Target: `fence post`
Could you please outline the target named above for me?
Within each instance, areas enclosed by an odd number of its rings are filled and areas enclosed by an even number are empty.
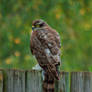
[[[4,87],[4,92],[25,92],[25,71],[13,70],[5,70],[4,73],[4,82],[5,80]]]
[[[71,88],[70,86],[70,92],[92,92],[92,73],[90,72],[72,72],[71,75],[71,86],[70,84]]]
[[[41,72],[33,70],[31,71],[27,71],[26,84],[26,92],[42,92],[42,79]]]
[[[13,70],[0,70],[0,92],[43,92],[42,89],[42,76],[40,71],[29,71]],[[66,72],[62,72],[60,75],[60,79],[59,81],[55,81],[55,92],[92,92],[92,72],[70,72],[72,73]]]
[[[60,76],[60,80],[58,81],[56,81],[55,86],[55,92],[69,92],[70,88],[69,90],[69,72],[61,72]]]

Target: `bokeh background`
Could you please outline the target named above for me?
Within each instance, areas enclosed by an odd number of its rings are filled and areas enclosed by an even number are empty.
[[[62,45],[61,49],[62,53],[61,52],[62,65],[61,69],[65,71],[92,71],[92,0],[37,0],[0,0],[0,68],[5,68],[24,69],[30,69],[37,63],[36,60],[32,55],[30,51],[30,35],[31,31],[32,21],[39,18],[44,20],[52,27],[58,31],[61,37],[61,41]]]

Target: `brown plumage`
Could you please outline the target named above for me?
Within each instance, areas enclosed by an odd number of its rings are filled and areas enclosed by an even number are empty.
[[[32,25],[34,26],[33,29],[31,36],[31,42],[30,46],[32,54],[35,55],[36,58],[38,62],[41,67],[45,72],[45,78],[43,87],[45,90],[45,92],[55,92],[50,90],[55,90],[53,89],[54,85],[54,79],[60,80],[59,79],[59,74],[58,67],[60,64],[60,39],[59,34],[53,29],[45,22],[42,20],[36,20],[34,21],[33,21]]]

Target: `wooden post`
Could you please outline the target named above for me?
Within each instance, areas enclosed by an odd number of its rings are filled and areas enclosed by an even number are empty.
[[[39,71],[29,71],[13,70],[0,70],[0,92],[43,92],[42,87],[42,82],[43,84],[41,72]],[[60,75],[60,79],[59,81],[55,81],[55,92],[92,92],[92,72],[70,72],[72,73],[66,72],[62,72]]]
[[[25,72],[24,71],[12,70],[8,70],[4,72],[5,74],[5,78],[4,82],[5,80],[5,86],[4,84],[5,88],[4,86],[4,92],[26,92],[25,89]]]
[[[55,92],[69,92],[70,88],[69,90],[69,73],[67,72],[62,72],[60,75],[60,80],[58,81],[56,81],[55,86]]]
[[[70,84],[71,88],[70,92],[92,92],[92,73],[90,72],[72,72],[71,75],[71,86]]]
[[[53,85],[50,87],[55,89],[53,90],[47,92],[49,92],[69,92],[70,88],[69,90],[69,73],[67,72],[63,72],[61,73],[60,74],[60,80],[55,80],[54,83],[56,85]],[[42,92],[46,92],[48,91],[46,91],[44,87],[43,89],[44,91]],[[46,85],[46,83],[44,81],[43,84],[44,86],[44,82],[45,83],[45,86],[47,86],[49,85]],[[47,80],[49,79],[44,80],[46,81]],[[50,81],[51,81],[51,80],[50,79]],[[53,86],[54,86],[54,87],[53,88]]]
[[[27,71],[26,84],[26,92],[42,92],[42,81],[41,72],[37,71],[33,70],[35,71]]]

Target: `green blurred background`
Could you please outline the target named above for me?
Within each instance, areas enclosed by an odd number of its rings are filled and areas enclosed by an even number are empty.
[[[30,69],[37,63],[35,59],[32,55],[30,51],[30,35],[31,31],[32,21],[39,18],[44,20],[52,27],[58,31],[61,37],[61,41],[62,45],[61,49],[62,53],[61,55],[62,61],[62,65],[61,69],[65,71],[84,71],[82,70],[88,71],[92,71],[92,24],[92,0],[37,0],[0,0],[0,68],[5,68],[24,69]]]

